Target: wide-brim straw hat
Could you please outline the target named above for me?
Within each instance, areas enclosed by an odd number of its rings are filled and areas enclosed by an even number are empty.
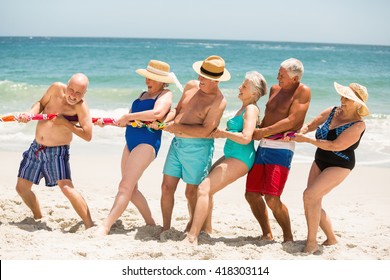
[[[225,62],[221,57],[215,55],[211,56],[210,56],[203,61],[198,61],[193,64],[193,68],[196,73],[201,76],[211,80],[218,81],[226,81],[230,80],[231,76],[229,72],[225,67]]]
[[[142,76],[146,78],[148,78],[155,81],[166,83],[174,83],[174,79],[170,73],[170,66],[169,64],[162,61],[156,60],[150,60],[146,69],[137,69],[136,72],[137,73]]]
[[[362,105],[359,110],[359,114],[362,116],[366,116],[369,115],[369,111],[366,103],[368,98],[368,93],[367,88],[357,83],[352,83],[348,86],[344,86],[339,84],[336,82],[334,82],[334,86],[338,94],[344,97],[354,101]]]

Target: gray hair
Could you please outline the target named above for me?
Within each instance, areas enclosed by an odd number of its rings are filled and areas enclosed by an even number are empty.
[[[286,69],[288,74],[290,78],[295,78],[293,77],[297,76],[299,81],[300,81],[302,77],[304,72],[304,68],[302,62],[299,60],[294,58],[290,58],[282,62],[280,66],[285,69]]]
[[[267,83],[263,75],[256,71],[249,71],[251,72],[247,72],[245,76],[245,79],[250,81],[251,83],[252,90],[257,93],[257,97],[255,101],[257,102],[262,96],[266,95],[267,91]]]

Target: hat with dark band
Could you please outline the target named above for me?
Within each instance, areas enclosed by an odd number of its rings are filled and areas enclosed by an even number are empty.
[[[203,61],[198,61],[193,64],[193,68],[196,73],[201,76],[211,80],[218,81],[229,81],[231,76],[229,72],[225,67],[225,61],[220,57],[215,55],[211,56],[210,56]]]

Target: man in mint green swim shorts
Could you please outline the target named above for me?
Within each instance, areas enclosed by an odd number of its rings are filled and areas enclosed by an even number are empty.
[[[191,225],[192,218],[195,208],[197,197],[197,187],[208,174],[210,168],[213,155],[214,145],[214,140],[208,137],[218,126],[224,110],[226,106],[226,101],[222,93],[219,88],[219,81],[226,81],[230,79],[230,74],[225,67],[225,62],[221,57],[213,55],[207,58],[203,61],[198,61],[193,64],[193,68],[198,75],[198,80],[189,81],[184,88],[183,94],[176,108],[169,113],[165,121],[167,125],[164,130],[174,134],[175,136],[171,143],[164,167],[162,187],[161,205],[163,220],[163,231],[171,229],[171,222],[174,205],[174,195],[180,178],[186,183],[186,188],[185,192],[191,219],[187,225],[186,232]]]
[[[199,185],[208,174],[212,161],[214,146],[214,139],[202,138],[189,138],[175,137],[172,141],[164,166],[163,173],[170,176],[183,179],[184,182],[193,185]]]

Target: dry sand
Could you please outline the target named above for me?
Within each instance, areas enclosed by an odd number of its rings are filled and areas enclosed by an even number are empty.
[[[337,245],[323,248],[321,253],[316,255],[307,255],[302,253],[307,231],[303,209],[302,196],[310,165],[294,163],[282,199],[289,209],[295,242],[290,244],[282,244],[281,230],[271,214],[271,224],[275,238],[273,242],[259,241],[260,229],[244,198],[245,179],[242,178],[215,195],[213,218],[214,232],[209,236],[202,235],[200,245],[195,247],[187,246],[180,241],[183,237],[183,231],[188,220],[188,213],[184,193],[184,184],[180,182],[176,195],[176,199],[172,222],[173,228],[160,238],[162,220],[160,208],[160,188],[164,156],[159,156],[144,174],[139,184],[140,189],[147,198],[158,226],[145,226],[141,216],[132,204],[112,228],[110,235],[103,237],[91,237],[91,230],[85,230],[84,225],[58,187],[48,188],[42,184],[32,187],[39,199],[44,217],[39,222],[33,219],[30,211],[22,202],[15,190],[16,176],[22,152],[0,151],[1,176],[0,215],[0,259],[7,260],[217,260],[390,260],[390,190],[389,185],[390,173],[388,168],[357,166],[346,180],[324,199],[324,208],[330,216],[339,240]],[[80,191],[88,203],[94,221],[99,224],[106,216],[111,208],[120,178],[119,168],[121,149],[115,146],[112,153],[97,154],[83,151],[83,146],[71,152],[72,176],[76,189]],[[324,241],[324,234],[319,231],[319,242]]]

